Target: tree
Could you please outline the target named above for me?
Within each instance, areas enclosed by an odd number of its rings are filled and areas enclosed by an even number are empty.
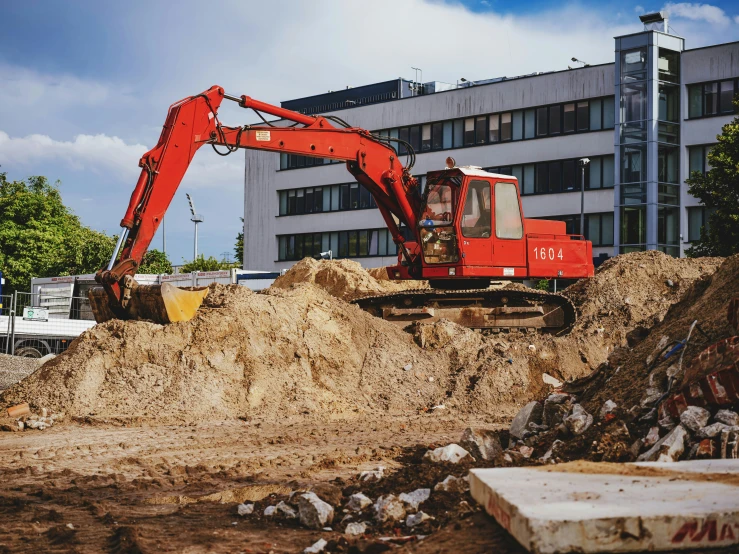
[[[717,137],[718,143],[708,152],[708,162],[711,168],[705,175],[695,171],[686,181],[689,193],[700,200],[710,214],[706,223],[702,229],[700,238],[686,253],[690,257],[707,256],[728,256],[739,252],[739,117],[735,117],[733,121],[723,126],[722,133]],[[734,101],[735,108],[739,109],[739,96]]]
[[[173,268],[165,253],[156,249],[152,249],[147,251],[137,272],[143,274],[170,274],[173,272]]]
[[[59,180],[52,186],[44,176],[34,176],[18,181],[8,181],[6,173],[0,173],[0,266],[7,281],[9,290],[29,290],[31,277],[42,277],[91,273],[106,265],[113,250],[116,238],[86,227],[63,203],[59,189]]]
[[[193,261],[186,263],[180,270],[181,273],[189,273],[195,271],[215,271],[232,267],[232,264],[221,262],[212,256],[211,256],[206,259],[203,254],[202,254]]]
[[[244,236],[243,227],[244,217],[240,218],[242,224],[242,228],[241,232],[237,234],[234,250],[235,251],[236,259],[239,263],[240,267],[244,268],[243,267],[244,262],[243,258],[244,246]]]

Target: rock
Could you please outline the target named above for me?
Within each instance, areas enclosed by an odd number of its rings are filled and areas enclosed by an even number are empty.
[[[680,421],[682,425],[692,432],[696,432],[707,425],[710,418],[710,412],[702,407],[694,406],[688,406],[686,410],[680,415]]]
[[[570,399],[570,395],[565,393],[553,393],[546,398],[545,402],[553,404],[562,404],[566,402],[566,401]]]
[[[243,516],[252,514],[254,510],[254,504],[239,504],[237,507],[237,512],[239,516]]]
[[[413,511],[417,511],[421,503],[422,503],[429,498],[431,493],[431,489],[425,488],[421,488],[423,489],[418,489],[410,493],[401,493],[398,498],[409,507]]]
[[[658,421],[658,425],[663,429],[670,431],[674,429],[676,424],[669,415],[667,415]]]
[[[629,449],[630,453],[631,454],[633,458],[637,458],[642,449],[644,445],[644,440],[642,439],[637,439],[637,440],[633,442]]]
[[[542,373],[542,379],[544,383],[551,386],[556,389],[561,388],[564,383],[547,373]]]
[[[542,423],[550,428],[558,425],[562,422],[564,418],[569,412],[571,408],[571,397],[567,394],[552,394],[544,401]]]
[[[432,462],[444,462],[457,463],[467,456],[470,456],[469,452],[457,444],[451,444],[444,447],[438,448],[432,451],[428,451],[424,456],[424,460]]]
[[[325,539],[320,539],[311,546],[304,549],[304,554],[318,554],[324,551],[324,549],[328,543]]]
[[[378,466],[376,470],[361,471],[359,478],[361,481],[372,482],[378,481],[383,478],[385,466]]]
[[[694,458],[699,459],[711,459],[717,457],[718,451],[714,440],[706,438],[702,440],[698,443]]]
[[[532,447],[524,445],[519,448],[519,452],[521,453],[524,458],[530,458],[534,451],[533,447]]]
[[[263,515],[266,517],[270,517],[274,515],[276,511],[276,506],[269,506],[264,510]]]
[[[410,371],[412,368],[413,367],[412,364],[408,364],[403,367],[404,372],[405,371]]]
[[[662,389],[655,387],[647,387],[641,400],[640,405],[644,408],[650,407],[662,397],[663,393]]]
[[[563,443],[560,439],[555,440],[547,451],[540,459],[541,462],[544,463],[548,462],[554,454],[556,449]]]
[[[723,409],[725,410],[719,410],[714,417],[715,421],[731,426],[735,426],[739,425],[739,416],[736,412],[729,410]]]
[[[680,456],[684,451],[685,443],[688,433],[682,425],[678,425],[671,431],[661,439],[649,450],[637,458],[637,461],[673,462],[678,460]]]
[[[436,484],[433,491],[456,492],[466,492],[469,488],[469,482],[464,478],[458,478],[451,475],[448,475],[444,480]]]
[[[533,422],[537,424],[541,423],[543,408],[541,404],[536,401],[532,401],[522,408],[513,419],[510,428],[510,435],[519,439],[523,438],[524,433],[528,428],[529,423]]]
[[[723,423],[718,422],[704,427],[698,431],[695,435],[697,439],[714,438],[720,435],[722,431],[729,428],[729,426]]]
[[[276,514],[281,516],[287,519],[297,519],[298,515],[295,510],[283,501],[281,501],[275,506]]]
[[[656,408],[650,408],[644,415],[639,418],[639,422],[644,423],[648,423],[655,422],[658,417],[658,412]],[[634,406],[630,413],[634,413],[636,407],[636,413],[641,411],[640,407]]]
[[[348,509],[353,511],[358,512],[371,505],[372,503],[371,499],[366,496],[362,493],[355,493],[350,496],[346,506]]]
[[[335,507],[341,505],[343,498],[342,490],[338,487],[329,483],[318,483],[310,487],[310,492],[314,492],[319,498]]]
[[[299,516],[301,524],[307,527],[315,529],[321,529],[328,524],[332,523],[334,515],[333,507],[319,498],[313,491],[299,495],[298,502]]]
[[[422,511],[415,514],[408,515],[405,522],[407,527],[411,528],[433,518]]]
[[[735,459],[739,458],[739,432],[732,428],[721,430],[720,439],[720,457],[723,459]]]
[[[352,522],[346,525],[345,534],[354,536],[363,535],[366,531],[367,527],[366,523],[362,522]]]
[[[607,400],[602,406],[599,414],[601,419],[605,419],[608,414],[613,414],[617,408],[617,404],[611,400]]]
[[[536,346],[532,344],[531,343],[528,347],[528,350],[532,352],[535,352],[536,350]]]
[[[576,435],[580,435],[589,429],[593,422],[593,416],[586,411],[580,404],[574,404],[571,414],[564,418],[564,423],[571,432]]]
[[[651,354],[646,358],[646,363],[649,368],[655,360],[661,355],[663,354],[663,350],[666,348],[670,341],[669,336],[663,335],[653,350]]]
[[[404,503],[397,498],[392,493],[386,496],[378,498],[374,506],[376,519],[381,522],[390,521],[399,521],[404,519],[406,515],[406,509]]]
[[[643,444],[644,447],[650,447],[657,443],[660,438],[659,427],[655,426],[653,428],[652,426],[644,439]]]
[[[531,432],[536,434],[549,430],[549,426],[547,425],[538,425],[532,422],[529,425],[529,429]]]
[[[460,442],[460,446],[467,450],[476,460],[494,461],[499,460],[502,455],[503,450],[499,436],[496,431],[480,429],[467,428],[463,433]]]

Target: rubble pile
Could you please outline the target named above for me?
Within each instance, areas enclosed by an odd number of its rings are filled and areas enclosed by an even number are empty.
[[[510,430],[511,442],[506,453],[516,453],[520,459],[532,448],[531,463],[549,463],[580,459],[615,462],[642,461],[671,461],[707,458],[739,458],[739,297],[739,255],[726,259],[714,274],[694,282],[666,313],[664,319],[651,328],[637,341],[632,335],[631,345],[616,349],[608,360],[587,377],[565,384],[560,391],[525,406],[514,419]]]

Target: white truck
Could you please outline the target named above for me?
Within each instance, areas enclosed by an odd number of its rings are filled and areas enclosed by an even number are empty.
[[[0,317],[0,352],[22,356],[39,358],[49,354],[57,354],[64,351],[74,339],[96,324],[86,295],[89,289],[98,285],[94,280],[94,273],[85,275],[33,278],[30,293],[18,292],[10,298],[10,304],[3,307]],[[242,285],[256,291],[269,287],[280,273],[231,269],[227,270],[166,275],[137,274],[135,278],[141,284],[153,285],[167,282],[179,287],[206,286],[213,283]]]

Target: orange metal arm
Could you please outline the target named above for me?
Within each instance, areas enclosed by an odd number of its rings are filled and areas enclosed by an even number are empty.
[[[309,116],[267,104],[245,96],[239,98],[227,95],[221,87],[214,86],[201,94],[181,100],[171,106],[157,145],[141,157],[140,164],[142,171],[121,224],[121,235],[108,267],[98,272],[96,278],[105,288],[114,308],[125,309],[127,301],[125,277],[135,274],[174,195],[195,153],[204,143],[224,147],[229,151],[245,148],[347,161],[347,168],[374,197],[395,241],[405,253],[403,238],[393,217],[414,230],[419,213],[417,182],[399,162],[395,150],[372,136],[370,132],[362,129],[337,127],[323,116]],[[219,124],[217,114],[224,98],[238,102],[240,106],[253,109],[302,125],[298,127],[254,126],[224,127]],[[123,248],[119,261],[116,262],[121,244]]]

